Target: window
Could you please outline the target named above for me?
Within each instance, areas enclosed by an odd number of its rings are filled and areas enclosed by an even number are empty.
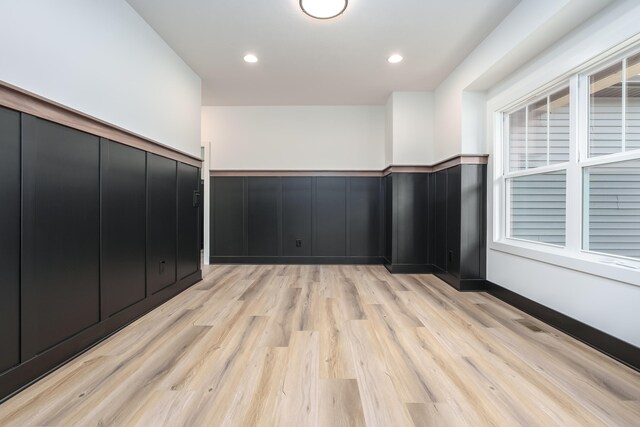
[[[502,236],[515,244],[520,240],[556,246],[553,252],[594,260],[591,254],[640,261],[640,51],[634,50],[575,74],[559,88],[528,97],[526,101],[502,113],[502,134],[503,170],[500,182],[504,208]]]
[[[627,161],[584,168],[585,199],[585,233],[583,245],[585,250],[640,259],[640,160]]]
[[[601,71],[589,76],[590,101],[589,106],[589,156],[593,157],[640,149],[640,53],[614,64]]]
[[[570,94],[568,86],[543,96],[511,113],[504,115],[505,135],[507,139],[509,172],[505,175],[508,192],[509,237],[526,240],[564,246],[566,233],[566,168],[565,164],[569,161],[570,127]],[[555,170],[549,171],[549,166]]]
[[[510,197],[511,237],[527,240],[564,246],[566,233],[565,221],[566,213],[566,176],[565,171],[530,175],[513,178],[509,180]]]

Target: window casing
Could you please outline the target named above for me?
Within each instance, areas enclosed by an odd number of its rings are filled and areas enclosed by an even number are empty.
[[[502,173],[499,180],[503,210],[499,241],[515,245],[523,245],[574,257],[640,268],[640,49],[636,48],[576,73],[552,88],[528,97],[514,107],[500,111],[501,131]]]
[[[505,161],[508,171],[504,174],[505,184],[507,222],[506,235],[510,238],[560,246],[564,246],[566,241],[566,190],[567,166],[569,161],[571,104],[569,87],[567,83],[512,111],[503,113],[504,143],[506,157]]]

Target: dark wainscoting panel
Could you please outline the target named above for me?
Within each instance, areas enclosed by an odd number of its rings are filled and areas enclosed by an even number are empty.
[[[395,198],[397,204],[395,222],[397,246],[397,256],[393,264],[401,264],[424,265],[429,264],[427,243],[429,238],[427,233],[428,217],[427,201],[428,197],[428,185],[429,175],[421,173],[405,173],[394,176],[398,183],[394,188],[397,192]]]
[[[244,177],[219,177],[211,179],[211,198],[212,204],[210,208],[211,214],[211,234],[210,239],[212,256],[244,256]]]
[[[99,292],[99,232],[100,228],[99,137],[23,114],[22,125],[23,149],[23,225],[22,248],[22,361],[26,360],[95,324],[100,321]]]
[[[447,170],[443,170],[436,173],[433,177],[435,181],[434,190],[435,190],[434,201],[435,205],[431,208],[434,214],[434,225],[435,229],[434,240],[434,250],[432,254],[432,261],[437,270],[446,271],[447,265],[447,202],[448,180],[448,174]]]
[[[379,256],[381,251],[380,247],[381,197],[381,178],[357,177],[352,177],[349,179],[350,191],[349,203],[350,241],[350,256]]]
[[[316,179],[314,203],[313,244],[312,255],[317,256],[338,257],[347,255],[347,214],[346,210],[347,188],[347,177],[317,177]]]
[[[480,280],[486,278],[486,165],[463,165],[461,173],[461,205],[460,209],[461,217],[460,233],[461,237],[461,279]]]
[[[0,373],[20,362],[20,191],[21,187],[20,172],[20,113],[0,107],[0,349]]]
[[[177,282],[176,267],[177,241],[176,231],[177,217],[177,162],[154,154],[148,153],[147,158],[147,207],[148,211],[147,224],[147,295],[151,295]]]
[[[392,263],[393,255],[394,237],[393,226],[393,208],[394,204],[393,195],[393,175],[388,175],[383,178],[383,192],[384,214],[384,249],[383,253],[386,260],[386,264],[389,265]]]
[[[312,177],[282,177],[282,223],[283,231],[282,235],[283,251],[284,256],[310,257],[312,245],[311,237],[312,223],[311,219],[312,215]]]
[[[0,108],[0,402],[183,290],[201,280],[198,245],[198,217],[193,198],[200,179],[197,167],[181,166],[181,190],[177,189],[177,162],[68,127],[22,113]],[[179,243],[184,279],[176,281],[176,247]],[[164,274],[171,278],[165,288],[164,277],[157,273],[158,261],[167,259]],[[147,271],[147,260],[154,266]],[[180,212],[180,225],[175,219]]]
[[[486,165],[476,165],[466,164],[452,167],[436,173],[436,246],[433,261],[437,275],[457,289],[463,291],[485,290],[485,273],[486,255],[484,247],[486,239],[486,223],[485,219],[486,203]]]
[[[145,298],[146,211],[146,152],[107,140],[103,139],[101,143],[101,187],[102,195],[101,214],[101,319],[109,317],[123,309]]]
[[[456,278],[460,278],[460,265],[461,217],[461,199],[460,201],[461,193],[460,189],[461,183],[461,170],[462,166],[456,166],[446,170],[448,174],[447,183],[446,210],[446,272]]]
[[[486,166],[463,164],[432,173],[408,172],[394,172],[385,176],[284,176],[211,176],[214,206],[211,211],[213,228],[211,263],[279,263],[374,262],[379,259],[394,273],[438,273],[446,281],[461,290],[483,289],[484,283],[484,250],[476,246],[484,243],[485,225],[484,221]]]
[[[373,263],[381,261],[381,252],[384,242],[382,234],[383,198],[381,177],[313,177],[269,176],[229,177],[213,176],[211,180],[213,206],[211,210],[212,236],[211,263]]]
[[[200,261],[199,222],[200,208],[198,200],[200,181],[200,170],[193,166],[178,162],[178,192],[177,261],[177,278],[182,279],[194,273],[199,269]]]
[[[280,247],[281,225],[281,179],[278,177],[248,177],[248,203],[247,207],[248,217],[247,221],[248,253],[249,256],[278,256]]]

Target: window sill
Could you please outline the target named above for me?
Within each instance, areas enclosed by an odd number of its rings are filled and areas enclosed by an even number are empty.
[[[640,286],[640,262],[597,254],[583,252],[568,255],[566,249],[535,243],[510,239],[503,239],[490,243],[489,249],[534,260],[584,273],[633,285]]]

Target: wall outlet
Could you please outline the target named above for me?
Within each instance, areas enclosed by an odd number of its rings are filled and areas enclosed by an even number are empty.
[[[296,239],[295,244],[296,242],[296,247],[302,247],[302,240],[300,239]]]

